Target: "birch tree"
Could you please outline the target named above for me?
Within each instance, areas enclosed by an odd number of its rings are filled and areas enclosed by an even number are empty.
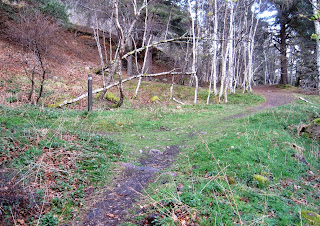
[[[214,4],[212,8],[212,9],[214,12],[212,19],[211,19],[213,23],[214,29],[213,27],[212,44],[212,58],[211,65],[212,63],[210,79],[209,84],[209,88],[207,100],[207,104],[209,104],[211,92],[212,92],[212,84],[213,86],[213,90],[214,96],[217,96],[218,93],[217,88],[217,52],[218,26],[218,15],[217,10],[218,12],[217,4],[217,0],[214,0]],[[212,2],[211,5],[212,7]]]
[[[253,69],[253,56],[255,44],[255,37],[259,21],[259,19],[258,17],[255,21],[255,15],[258,15],[252,12],[251,21],[248,37],[248,44],[247,51],[248,55],[247,70],[247,79],[246,79],[244,84],[243,85],[243,91],[250,90],[248,91],[252,92],[252,88],[253,74],[254,76]],[[257,12],[260,12],[261,0],[255,2],[258,6]]]
[[[319,9],[320,11],[319,5],[320,7],[319,0],[312,0],[313,12],[314,16],[313,17],[315,27],[316,51],[316,60],[317,64],[318,80],[318,84],[319,96],[320,94],[320,36],[320,13]]]
[[[229,47],[228,43],[226,40],[228,36],[227,34],[227,30],[228,12],[228,8],[226,4],[225,8],[224,27],[224,31],[222,36],[223,44],[222,52],[221,73],[220,86],[219,99],[219,103],[221,102],[221,98],[224,93],[226,83],[227,71],[227,62]],[[227,98],[225,95],[225,102],[227,102]]]
[[[188,0],[189,10],[190,16],[192,21],[192,25],[191,27],[193,44],[192,49],[192,73],[193,77],[195,80],[195,85],[194,100],[194,104],[197,104],[197,100],[198,88],[199,84],[198,83],[198,78],[196,69],[197,57],[197,44],[195,28],[195,21],[190,0]]]

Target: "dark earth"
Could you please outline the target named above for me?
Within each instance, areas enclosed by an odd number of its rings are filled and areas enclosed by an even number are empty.
[[[172,146],[167,148],[163,153],[160,150],[152,149],[146,153],[144,153],[140,160],[140,166],[137,166],[131,163],[123,163],[123,176],[118,178],[114,178],[115,184],[113,188],[108,190],[103,196],[102,200],[97,202],[84,217],[81,225],[119,225],[123,220],[127,220],[131,217],[127,210],[131,209],[138,199],[144,188],[150,183],[157,172],[164,171],[168,172],[168,170],[174,160],[175,155],[179,153],[179,146]]]

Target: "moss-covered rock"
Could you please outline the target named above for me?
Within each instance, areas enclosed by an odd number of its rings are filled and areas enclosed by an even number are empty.
[[[259,185],[264,185],[268,183],[269,179],[266,177],[258,174],[254,174],[253,177],[253,179],[259,183]]]
[[[316,139],[320,140],[320,118],[318,118],[314,120],[308,125],[304,124],[298,128],[298,134],[305,133],[309,136],[315,139]]]
[[[161,102],[160,98],[158,96],[154,96],[150,98],[150,101],[153,103],[157,102]]]
[[[302,217],[306,219],[309,222],[314,225],[320,225],[320,215],[312,211],[303,210],[302,212],[301,210],[301,213]]]

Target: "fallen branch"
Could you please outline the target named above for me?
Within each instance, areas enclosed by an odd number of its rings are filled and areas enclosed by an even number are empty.
[[[173,97],[172,100],[182,105],[186,105],[184,103],[178,100]]]
[[[311,102],[302,97],[299,97],[299,99],[303,101],[312,105],[312,107],[317,108],[319,107],[313,106],[315,105]]]
[[[182,75],[180,74],[190,75],[193,73],[189,72],[178,72],[171,71],[167,72],[164,72],[152,74],[141,74],[133,76],[130,77],[122,80],[122,83],[124,83],[132,80],[136,78],[145,77],[155,77],[165,75]],[[61,107],[65,105],[74,103],[88,96],[88,93],[85,93],[78,97],[70,100],[67,100],[56,106]],[[117,86],[119,85],[119,81],[114,83],[113,83],[105,87],[94,90],[91,92],[94,94],[107,90],[115,86]]]
[[[172,42],[180,40],[190,39],[190,37],[177,37],[179,38],[175,38],[164,40],[160,40],[162,41],[155,42],[146,46],[144,46],[142,47],[129,52],[124,55],[123,55],[121,59],[123,60],[127,58],[129,56],[142,51],[147,49],[148,48],[154,47],[161,44],[166,43]]]

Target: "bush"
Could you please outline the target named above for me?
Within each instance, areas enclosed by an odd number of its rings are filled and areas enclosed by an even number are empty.
[[[20,101],[18,100],[20,99],[16,96],[11,96],[7,98],[6,97],[6,102],[13,103]]]
[[[52,213],[48,212],[50,213],[45,214],[41,220],[41,225],[46,225],[51,226],[58,225],[58,218],[52,215]]]
[[[53,0],[46,2],[41,8],[40,6],[40,10],[45,14],[61,21],[64,23],[67,23],[68,21],[68,15],[66,10],[66,6],[59,2],[55,0]]]

